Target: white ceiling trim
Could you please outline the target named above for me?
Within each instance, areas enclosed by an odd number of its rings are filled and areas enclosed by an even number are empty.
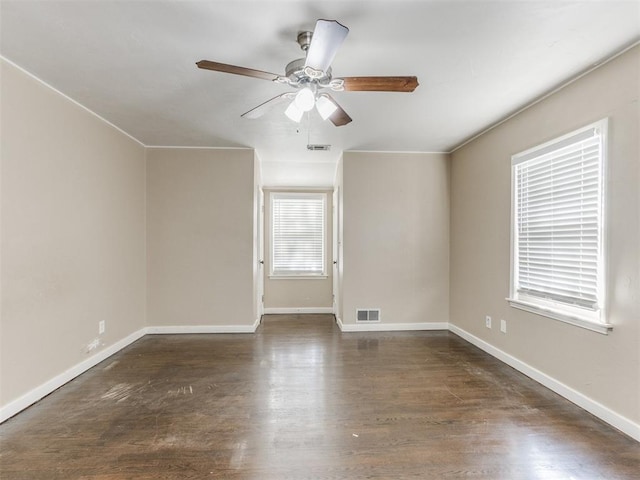
[[[492,124],[478,133],[465,140],[460,144],[456,146],[448,153],[451,154],[480,137],[527,110],[551,96],[567,87],[585,76],[597,70],[633,48],[640,45],[640,38],[613,55],[607,57],[548,91],[500,120]]]
[[[116,130],[140,145],[145,148],[149,147],[130,134],[79,102],[75,100],[25,69],[11,60],[0,54],[0,60],[1,60],[12,66],[30,78],[34,80],[43,86],[61,96],[73,104],[79,107],[88,113],[97,118],[112,128]]]
[[[255,149],[250,147],[226,147],[204,146],[175,146],[153,145],[146,145],[145,147],[149,149],[183,149],[206,150],[246,150],[255,151]]]
[[[640,45],[640,39],[638,39],[612,55],[607,57],[567,80],[513,112],[467,139],[449,151],[411,151],[389,150],[344,150],[344,152],[363,153],[415,154],[451,154],[461,148],[527,110],[584,77],[609,63],[633,48]],[[66,99],[145,148],[154,149],[185,149],[208,150],[256,150],[250,147],[233,147],[197,146],[147,145],[127,132],[76,100],[54,87],[3,55],[0,55],[1,60],[12,66],[50,90]]]

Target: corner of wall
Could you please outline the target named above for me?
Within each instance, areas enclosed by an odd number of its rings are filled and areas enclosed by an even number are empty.
[[[633,433],[640,422],[640,363],[637,355],[640,324],[634,321],[640,313],[637,300],[638,270],[638,202],[629,202],[630,198],[638,199],[638,95],[640,46],[636,46],[560,89],[455,150],[451,159],[450,276],[450,312],[452,324],[485,344],[486,350],[545,375],[547,384],[557,384],[559,394],[576,398],[575,402],[602,418],[626,418],[633,425],[625,431]],[[613,127],[609,143],[609,155],[616,160],[609,163],[607,183],[609,187],[607,201],[609,254],[607,263],[609,290],[616,289],[607,308],[614,327],[611,335],[601,335],[549,318],[509,307],[506,301],[510,280],[511,155],[551,139],[608,116]],[[484,319],[486,315],[508,322],[508,333],[485,328]]]

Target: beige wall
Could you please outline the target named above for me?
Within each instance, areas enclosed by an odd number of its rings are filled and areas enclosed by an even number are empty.
[[[382,323],[427,323],[448,321],[449,275],[449,181],[448,158],[446,154],[363,153],[344,152],[342,165],[343,259],[342,303],[344,324],[355,324],[355,311],[359,308],[381,308]]]
[[[144,147],[56,92],[1,59],[1,166],[2,170],[1,207],[2,237],[0,351],[0,405],[6,405],[103,349],[139,330],[145,325],[145,200]],[[98,321],[106,321],[106,333],[98,335]],[[97,338],[100,345],[89,353],[86,347]]]
[[[271,266],[270,250],[271,246],[270,235],[271,230],[270,219],[271,215],[270,202],[270,196],[272,192],[297,191],[305,191],[280,189],[275,190],[265,189],[265,232],[264,279],[265,309],[306,309],[331,308],[333,304],[332,267],[332,190],[313,190],[314,193],[324,193],[327,199],[325,240],[326,244],[326,249],[325,267],[328,274],[326,278],[310,278],[300,279],[268,278]]]
[[[452,156],[451,293],[451,322],[461,328],[635,422],[640,421],[640,249],[639,222],[640,218],[639,177],[639,79],[640,48],[636,47],[608,64],[594,71],[455,152]],[[509,294],[510,250],[510,159],[512,155],[604,117],[610,118],[609,152],[606,206],[608,254],[608,320],[616,326],[608,336],[509,307],[505,299]],[[490,330],[484,327],[485,315],[507,320],[507,334],[501,334],[496,326]]]
[[[247,149],[232,150],[177,148],[148,148],[147,153],[147,214],[148,264],[147,301],[148,323],[153,326],[250,325],[254,324],[254,225],[254,151]]]

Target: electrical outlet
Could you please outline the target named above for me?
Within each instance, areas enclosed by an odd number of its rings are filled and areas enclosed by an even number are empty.
[[[492,320],[490,316],[486,316],[485,319],[485,324],[486,328],[487,328],[491,329]]]
[[[501,332],[506,334],[507,332],[507,328],[506,321],[503,319],[501,319],[500,322],[500,330]]]
[[[99,321],[99,334],[103,334],[105,331],[105,321],[103,320],[104,321]]]

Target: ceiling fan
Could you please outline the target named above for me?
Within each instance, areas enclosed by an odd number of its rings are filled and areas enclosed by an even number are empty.
[[[304,114],[315,107],[323,120],[330,119],[335,126],[343,126],[352,121],[351,117],[342,109],[328,91],[351,91],[412,92],[418,85],[417,76],[378,76],[333,78],[330,66],[338,49],[346,38],[349,29],[335,20],[327,20],[319,19],[316,24],[314,32],[305,31],[298,34],[297,41],[301,48],[306,54],[305,58],[296,59],[288,64],[283,75],[206,60],[202,60],[196,63],[198,68],[257,78],[285,84],[298,90],[281,94],[242,114],[246,118],[257,118],[277,104],[289,101],[285,114],[294,121],[299,122]]]

